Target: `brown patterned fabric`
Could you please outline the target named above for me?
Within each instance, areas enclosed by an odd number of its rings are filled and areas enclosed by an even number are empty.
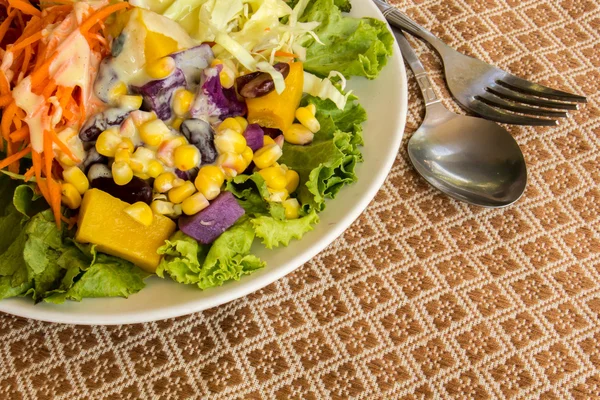
[[[358,398],[381,399],[489,399],[494,398],[585,399],[600,398],[600,90],[600,2],[596,0],[401,0],[396,4],[455,47],[536,81],[587,95],[591,102],[558,128],[510,128],[525,152],[531,178],[525,196],[516,206],[503,210],[485,210],[461,204],[439,195],[418,178],[406,160],[404,147],[383,189],[358,221],[328,249],[291,275],[244,299],[195,315],[143,325],[115,327],[84,327],[53,325],[0,314],[0,399],[339,399]],[[414,82],[410,84],[408,134],[418,126],[424,110]],[[419,43],[423,58],[448,106],[457,110],[444,91],[439,61]]]

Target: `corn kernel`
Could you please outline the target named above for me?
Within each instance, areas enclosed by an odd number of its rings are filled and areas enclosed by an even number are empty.
[[[147,64],[145,68],[146,72],[151,78],[158,79],[162,79],[168,76],[174,71],[176,66],[173,58],[167,56],[154,61]]]
[[[180,146],[188,145],[187,139],[183,136],[178,136],[169,140],[165,140],[159,147],[157,153],[157,158],[165,165],[169,167],[174,167],[175,164],[174,159],[174,150]]]
[[[98,153],[107,157],[114,157],[116,151],[122,139],[117,128],[113,127],[102,132],[99,136],[96,142],[95,146]]]
[[[235,178],[238,174],[237,170],[227,167],[222,167],[222,169],[226,178],[229,179]]]
[[[61,202],[65,205],[70,209],[74,210],[80,207],[82,200],[82,196],[74,185],[70,183],[63,183],[61,186]]]
[[[181,209],[180,205],[176,206],[172,203],[164,200],[155,200],[151,203],[150,207],[154,214],[167,216],[173,218],[177,217],[181,215]]]
[[[133,178],[133,172],[131,168],[127,163],[123,162],[114,162],[112,165],[112,173],[114,182],[118,185],[123,186],[129,183]]]
[[[310,130],[301,124],[294,123],[284,133],[284,137],[286,141],[292,144],[301,145],[305,145],[311,143],[314,138],[314,133]]]
[[[286,219],[295,219],[299,218],[299,215],[300,205],[297,199],[293,198],[289,198],[291,199],[288,199],[283,202],[283,206],[285,211],[285,215]]]
[[[200,164],[201,158],[201,154],[199,150],[196,146],[192,145],[184,145],[176,148],[174,152],[174,159],[175,167],[182,171],[187,171],[196,167]]]
[[[314,116],[316,116],[316,106],[314,104],[310,104],[306,106],[306,109]]]
[[[188,113],[192,105],[194,98],[194,93],[188,90],[184,89],[180,89],[175,92],[173,99],[173,109],[176,115],[183,116]]]
[[[269,136],[270,135],[265,135],[263,139],[263,147],[264,147],[268,145],[275,144],[275,143],[274,139]]]
[[[247,146],[241,154],[244,159],[248,165],[250,164],[253,158],[253,154],[254,154],[251,148]]]
[[[159,146],[162,142],[165,136],[169,134],[170,130],[162,120],[158,119],[154,119],[145,123],[139,127],[140,137],[142,141],[150,146]]]
[[[242,129],[242,131],[241,133],[245,132],[248,126],[248,121],[244,118],[240,116],[233,118],[238,122]]]
[[[150,149],[144,147],[140,147],[135,150],[129,161],[130,166],[134,172],[139,173],[146,173],[148,169],[149,164],[155,157],[155,152]]]
[[[208,200],[212,200],[220,194],[221,188],[224,182],[225,176],[221,168],[214,166],[205,166],[201,168],[195,181],[195,185],[199,192],[201,192]]]
[[[118,149],[115,154],[115,162],[120,162],[129,163],[131,158],[131,156],[130,152],[126,149]]]
[[[272,144],[265,146],[254,153],[253,160],[255,164],[259,169],[263,169],[269,167],[275,163],[282,155],[282,149],[276,144]]]
[[[202,193],[196,193],[184,200],[181,205],[183,213],[187,215],[194,215],[201,211],[209,206],[209,202],[206,198]]]
[[[296,191],[299,185],[299,175],[296,171],[288,169],[285,174],[286,179],[287,183],[285,189],[290,193],[292,193]]]
[[[175,187],[175,182],[178,178],[174,173],[170,172],[164,172],[157,177],[154,182],[154,190],[159,193],[165,193]]]
[[[136,221],[140,223],[145,226],[151,226],[153,222],[154,218],[153,212],[150,206],[143,202],[137,202],[125,208],[123,211],[133,218]]]
[[[69,149],[72,154],[76,158],[80,160],[85,160],[86,152],[83,146],[83,143],[79,137],[76,129],[70,128],[66,128],[58,133],[58,137]],[[57,158],[62,166],[74,166],[78,164],[77,162],[73,160],[70,156],[66,154],[61,151],[57,151]]]
[[[216,59],[211,63],[211,67],[214,67],[218,65],[222,65],[223,67],[219,75],[220,80],[221,84],[224,88],[229,88],[233,87],[237,73],[235,66],[231,60],[222,60]]]
[[[161,174],[164,172],[164,167],[159,161],[153,160],[148,164],[147,172],[148,176],[152,178],[156,178]]]
[[[270,196],[269,200],[273,202],[282,202],[286,200],[289,196],[289,194],[286,189],[279,189],[267,188],[270,194]]]
[[[158,118],[154,112],[147,112],[139,110],[136,110],[130,113],[130,117],[134,123],[135,127],[139,128],[140,126],[149,121],[151,121]]]
[[[296,110],[295,115],[296,118],[302,125],[313,133],[317,133],[320,129],[320,124],[314,115],[310,110],[305,107],[301,107]]]
[[[216,160],[216,164],[222,167],[224,170],[224,172],[228,172],[225,169],[231,169],[237,172],[237,174],[241,174],[245,170],[247,166],[246,162],[243,157],[239,154],[230,152],[226,152],[221,154]]]
[[[221,132],[215,137],[214,142],[216,149],[221,153],[225,153],[229,152],[241,154],[244,151],[247,145],[246,140],[243,135],[231,129],[226,130]]]
[[[83,171],[77,166],[73,166],[63,170],[63,177],[66,182],[72,184],[77,189],[80,194],[84,194],[89,188],[89,182],[87,177]]]
[[[171,125],[175,130],[179,131],[180,128],[183,122],[183,119],[181,118],[175,118],[171,124]]]
[[[128,87],[127,86],[124,82],[120,81],[119,82],[112,86],[112,87],[109,91],[108,95],[110,103],[117,103],[119,98],[124,95],[127,95],[128,91]]]
[[[137,133],[137,128],[134,122],[133,118],[127,117],[122,123],[119,128],[119,132],[122,137],[125,138],[133,138]]]
[[[183,185],[176,187],[172,189],[168,192],[168,197],[171,202],[175,204],[179,204],[196,192],[196,189],[193,183],[189,181],[185,181]]]
[[[143,180],[147,180],[151,178],[150,177],[148,174],[144,173],[134,172],[134,176]]]
[[[223,133],[227,130],[232,130],[240,134],[243,134],[245,130],[242,126],[238,121],[237,119],[233,118],[226,118],[217,128],[217,132],[219,133]]]
[[[141,106],[143,101],[143,97],[139,95],[121,95],[118,99],[118,106],[129,111],[138,110]]]
[[[286,188],[287,183],[285,171],[279,166],[273,166],[260,170],[259,173],[263,178],[267,186],[273,189],[282,189]]]

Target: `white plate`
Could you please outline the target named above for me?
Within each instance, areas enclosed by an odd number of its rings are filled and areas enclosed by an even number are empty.
[[[268,250],[257,244],[253,250],[258,256],[267,262],[267,267],[236,282],[230,282],[219,288],[202,291],[192,286],[183,285],[153,277],[147,280],[147,288],[127,299],[116,298],[104,299],[86,299],[79,303],[73,302],[57,305],[42,303],[34,305],[30,299],[9,299],[0,301],[0,311],[28,318],[59,323],[102,325],[138,323],[166,319],[204,310],[242,297],[262,288],[288,274],[315,256],[346,230],[359,216],[374,197],[390,171],[401,143],[407,115],[407,77],[399,50],[396,45],[393,56],[378,78],[372,82],[361,78],[353,78],[348,85],[360,98],[360,102],[367,110],[369,119],[364,126],[365,145],[362,149],[365,161],[357,167],[358,182],[343,189],[335,200],[330,200],[326,209],[320,216],[321,222],[300,241],[293,242],[287,248]],[[384,19],[371,0],[353,0],[352,16],[366,16]]]

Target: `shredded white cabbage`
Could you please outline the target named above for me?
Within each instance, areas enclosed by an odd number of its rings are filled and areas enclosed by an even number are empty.
[[[285,84],[283,75],[272,66],[271,63],[264,61],[257,63],[256,67],[260,71],[264,72],[269,73],[272,78],[274,82],[276,92],[280,94],[285,90]]]
[[[305,71],[304,74],[304,83],[303,92],[322,99],[324,100],[329,99],[334,102],[339,109],[344,109],[348,98],[351,93],[350,91],[345,95],[340,92],[331,81],[329,78],[322,79],[312,74]]]

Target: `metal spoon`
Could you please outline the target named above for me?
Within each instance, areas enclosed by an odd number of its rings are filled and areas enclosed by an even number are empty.
[[[527,181],[527,173],[525,161],[520,147],[507,130],[493,122],[482,119],[455,114],[446,109],[436,95],[426,71],[403,33],[395,30],[395,35],[405,60],[412,70],[424,97],[426,108],[426,115],[423,123],[410,139],[408,146],[408,154],[416,170],[432,185],[452,198],[472,204],[485,207],[505,207],[517,201],[523,194]]]

